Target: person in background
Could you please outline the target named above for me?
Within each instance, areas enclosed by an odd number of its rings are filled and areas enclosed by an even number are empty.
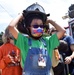
[[[2,70],[1,75],[22,75],[22,69],[20,63],[21,56],[20,53],[20,49],[15,46],[14,43],[14,39],[12,35],[10,34],[8,29],[6,29],[4,34],[2,35],[3,45],[0,46],[0,69]]]
[[[68,64],[67,66],[64,62],[64,54],[65,56],[64,51],[65,53],[68,49],[68,45],[67,42],[64,41],[64,40],[60,40],[59,39],[60,43],[58,47],[59,52],[60,56],[59,64],[55,67],[53,67],[54,75],[66,75],[70,74],[68,72],[69,67],[68,69]],[[59,70],[59,71],[58,72],[58,70]],[[66,73],[67,71],[67,74]]]
[[[52,64],[51,66],[52,51],[55,50],[53,49],[59,45],[59,40],[57,39],[59,39],[64,35],[65,31],[62,27],[53,21],[54,20],[47,19],[47,14],[45,12],[44,8],[40,5],[37,3],[33,3],[35,4],[30,5],[27,9],[23,11],[23,13],[18,15],[16,18],[11,21],[8,27],[8,28],[10,32],[14,37],[15,38],[15,42],[16,46],[18,46],[19,47],[21,51],[22,58],[21,62],[22,60],[23,75],[50,75],[50,71]],[[46,23],[51,23],[58,31],[58,33],[51,36],[43,37],[43,30]],[[16,27],[18,27],[18,23],[20,22],[22,24],[20,24],[24,30],[24,34],[27,34],[27,36],[23,35],[21,35],[23,34],[19,32],[21,31],[18,31]],[[22,21],[23,19],[23,23]]]
[[[74,75],[74,61],[73,63],[74,59],[73,61],[74,57],[74,39],[70,36],[65,33],[62,39],[63,40],[67,42],[68,46],[68,51],[65,52],[65,64],[69,64],[69,73],[72,75]]]

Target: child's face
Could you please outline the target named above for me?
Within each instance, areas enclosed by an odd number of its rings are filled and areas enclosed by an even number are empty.
[[[31,23],[31,27],[30,28],[32,36],[36,37],[40,37],[43,33],[43,29],[44,27],[43,23],[41,19],[33,19]]]

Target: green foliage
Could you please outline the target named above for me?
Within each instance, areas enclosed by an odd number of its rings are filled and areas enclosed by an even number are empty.
[[[0,45],[4,44],[3,43],[2,38],[3,32],[1,32],[0,35]]]

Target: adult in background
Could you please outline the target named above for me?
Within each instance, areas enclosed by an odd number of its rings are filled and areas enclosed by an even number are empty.
[[[2,36],[4,44],[0,46],[0,69],[2,70],[1,75],[22,75],[22,69],[20,63],[20,59],[21,57],[19,48],[17,48],[14,44],[14,39],[12,35],[10,34],[8,29],[6,29],[5,32],[6,33],[2,35],[4,36]]]
[[[66,56],[65,54],[66,57],[65,58],[65,64],[69,64],[69,71],[71,75],[74,75],[74,59],[73,61],[74,57],[74,39],[70,36],[65,33],[62,39],[63,40],[67,42],[68,46],[68,51],[65,52]]]

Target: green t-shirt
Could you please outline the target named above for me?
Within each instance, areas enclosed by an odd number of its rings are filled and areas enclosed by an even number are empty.
[[[29,37],[25,36],[20,33],[18,35],[17,41],[16,39],[15,44],[21,51],[21,63],[22,67],[24,67],[25,61],[28,51],[29,47],[28,40]],[[44,37],[43,37],[46,42],[47,46],[48,53],[50,57],[51,59],[52,57],[52,52],[54,49],[55,48],[59,45],[59,41],[56,34],[53,34],[55,35]],[[43,48],[44,46],[43,47],[43,42],[39,40],[35,40],[31,38],[32,42],[32,47],[42,48],[41,47]]]

